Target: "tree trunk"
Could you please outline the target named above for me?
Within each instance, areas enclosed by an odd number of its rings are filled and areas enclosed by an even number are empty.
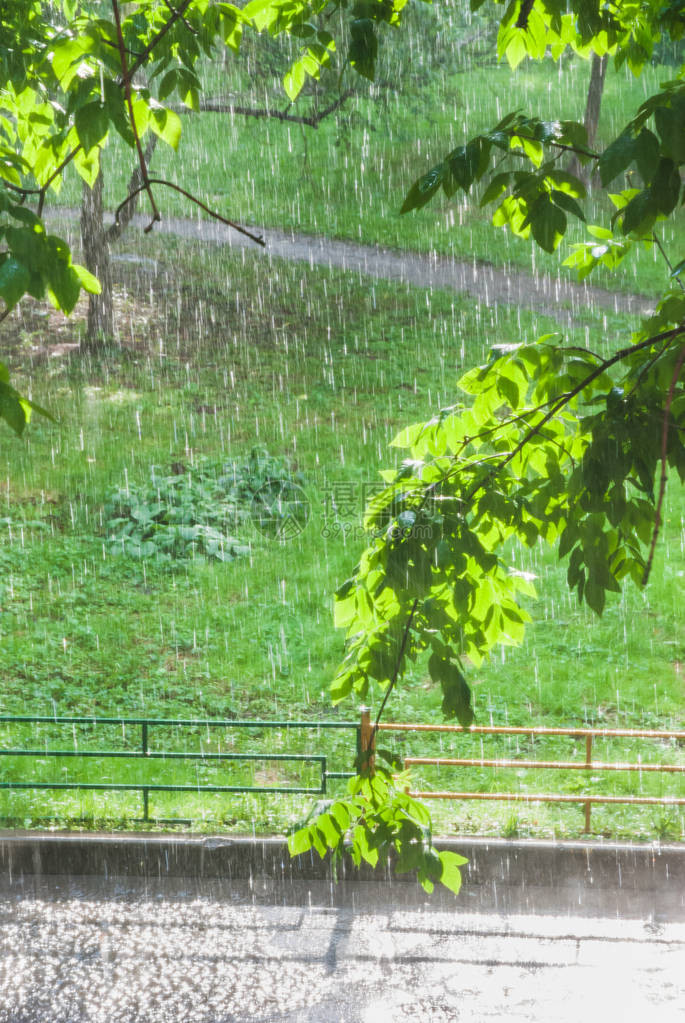
[[[584,122],[587,134],[588,149],[593,149],[596,137],[608,62],[608,54],[600,57],[593,53],[591,65],[591,73]],[[592,172],[587,166],[581,166],[578,159],[574,157],[569,167],[570,172],[578,177],[589,187],[591,183]]]
[[[608,54],[600,58],[595,53],[592,58],[591,75],[584,122],[588,137],[588,145],[592,150],[595,142],[608,63]]]
[[[89,294],[86,338],[83,347],[85,351],[95,351],[114,338],[112,275],[109,245],[103,221],[103,176],[101,167],[92,189],[84,182],[82,192],[82,201],[80,225],[85,264],[88,270],[98,278],[102,289],[99,295]]]

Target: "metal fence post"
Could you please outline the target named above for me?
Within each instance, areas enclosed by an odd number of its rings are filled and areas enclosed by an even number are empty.
[[[593,735],[589,733],[586,737],[586,756],[585,761],[586,769],[590,770],[592,767],[592,755]],[[585,834],[591,834],[591,822],[592,802],[589,800],[584,803],[585,815]]]
[[[370,710],[362,706],[361,711],[360,742],[361,766],[363,771],[367,767],[369,776],[373,777],[375,773],[375,733],[371,721]]]
[[[148,744],[148,722],[144,720],[141,726],[141,739],[142,753],[145,758],[149,754]],[[149,790],[144,787],[143,790],[143,818],[144,822],[148,822],[149,818]]]

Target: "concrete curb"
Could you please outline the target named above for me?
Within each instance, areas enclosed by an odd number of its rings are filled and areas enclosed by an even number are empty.
[[[91,875],[113,877],[236,879],[264,878],[284,882],[333,879],[330,862],[310,853],[290,859],[285,839],[276,837],[210,836],[109,833],[0,832],[0,870],[9,875]],[[685,891],[685,845],[672,845],[589,842],[563,842],[472,838],[436,839],[438,849],[449,849],[469,859],[464,876],[470,885],[531,886],[556,889],[579,886],[640,891],[670,891],[681,897]],[[394,875],[393,871],[364,869],[360,873],[350,862],[343,862],[338,878],[414,883],[408,875]]]

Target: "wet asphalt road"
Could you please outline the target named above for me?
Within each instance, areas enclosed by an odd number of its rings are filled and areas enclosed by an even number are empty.
[[[684,922],[555,915],[526,916],[464,911],[463,901],[450,909],[415,894],[406,899],[396,887],[390,897],[375,884],[353,883],[333,889],[327,882],[305,882],[280,890],[253,888],[249,883],[119,880],[55,877],[6,881],[0,887],[0,1023],[225,1023],[242,1020],[263,1023],[440,1023],[485,1021],[655,1023],[685,1022],[685,926]]]

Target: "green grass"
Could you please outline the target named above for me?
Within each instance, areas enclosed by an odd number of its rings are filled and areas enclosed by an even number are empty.
[[[520,109],[541,117],[583,120],[590,66],[580,58],[558,64],[550,60],[511,71],[506,66],[475,68],[425,77],[420,85],[400,80],[398,88],[365,89],[315,131],[295,124],[216,114],[189,115],[183,118],[183,134],[178,154],[160,144],[152,162],[153,173],[182,185],[225,216],[243,223],[354,240],[362,243],[476,260],[571,277],[571,270],[560,267],[572,243],[584,239],[584,226],[574,220],[559,251],[551,256],[490,223],[492,211],[478,209],[477,197],[448,200],[440,194],[424,209],[400,218],[399,208],[412,183],[455,146],[495,124],[507,109]],[[643,99],[674,74],[671,67],[648,67],[637,80],[626,69],[608,72],[596,146],[606,145],[626,125]],[[612,289],[659,294],[667,283],[668,269],[655,247],[636,250],[615,275],[598,268],[590,282]],[[252,80],[249,92],[239,65],[233,70],[209,73],[208,94],[254,106],[285,106],[279,87]],[[107,204],[112,210],[123,197],[135,156],[115,142],[105,155]],[[684,239],[682,217],[664,222],[657,230],[674,264],[681,257]],[[159,188],[157,198],[164,215],[203,215],[178,194]],[[614,209],[605,198],[590,202],[589,222],[607,223]],[[80,186],[72,175],[59,201],[74,205],[79,202]],[[293,110],[306,112],[310,104],[306,97]]]
[[[134,251],[161,267],[155,281],[134,268],[118,301],[123,347],[99,359],[48,358],[26,373],[26,347],[45,340],[45,317],[28,311],[10,327],[11,359],[17,380],[60,417],[58,426],[34,419],[24,442],[2,436],[0,662],[4,682],[0,713],[176,717],[357,719],[356,705],[332,708],[326,691],[341,654],[342,640],[332,627],[332,595],[359,555],[362,490],[392,458],[386,443],[400,428],[453,401],[455,380],[464,368],[483,358],[493,341],[536,336],[553,326],[544,316],[321,269],[317,270],[162,238],[129,235]],[[540,598],[531,607],[535,622],[523,646],[471,675],[478,723],[682,728],[684,648],[679,601],[684,563],[682,493],[674,488],[652,582],[644,595],[628,589],[597,622],[569,596],[553,553],[516,556],[540,577]],[[245,522],[239,539],[250,546],[250,555],[222,564],[197,558],[178,565],[113,556],[104,534],[103,507],[110,488],[149,480],[151,466],[192,465],[196,456],[241,458],[257,445],[286,460],[306,481],[312,516],[304,532],[285,545],[265,538]],[[195,818],[196,826],[279,831],[312,805],[309,797],[195,797],[154,796],[153,814]],[[439,830],[578,835],[583,810],[472,803],[436,808]],[[115,822],[140,816],[140,796],[13,794],[0,796],[0,811],[21,823],[40,824],[57,804],[61,821]],[[345,732],[325,734],[313,744],[300,735],[242,733],[225,746],[235,753],[326,752],[333,770],[350,770],[355,740]],[[595,810],[597,830],[621,837],[681,834],[682,816],[658,811]],[[420,664],[393,700],[392,719],[440,721],[440,698]],[[138,741],[131,731],[88,738],[87,730],[38,733],[33,743],[109,749]],[[258,768],[260,784],[305,785],[309,769],[265,763]],[[613,347],[628,325],[621,316],[606,321],[589,313],[591,343]],[[478,768],[455,777],[428,770],[415,776],[438,788],[492,784]],[[69,759],[40,764],[41,777],[91,777],[94,765]],[[477,740],[395,742],[399,751],[481,750]],[[500,773],[498,780],[530,792],[549,790],[550,772]],[[613,758],[683,758],[678,747],[614,747]],[[253,781],[254,765],[242,762],[228,771],[203,764],[202,777]],[[641,792],[683,792],[677,777],[643,775]],[[196,766],[164,765],[164,780],[192,785]],[[496,740],[491,755],[531,754],[526,740]],[[168,733],[155,738],[159,748],[196,748],[197,738]],[[571,758],[574,743],[536,744],[536,755]],[[617,792],[632,779],[611,774],[592,784],[593,791]],[[110,778],[141,778],[142,764],[124,769],[113,760],[103,765]],[[27,764],[4,761],[0,780],[17,777]],[[582,772],[567,773],[566,792],[584,780]],[[146,777],[159,779],[158,765],[145,765]],[[216,737],[202,736],[204,748],[217,750]],[[331,516],[331,495],[336,497],[340,514]]]

